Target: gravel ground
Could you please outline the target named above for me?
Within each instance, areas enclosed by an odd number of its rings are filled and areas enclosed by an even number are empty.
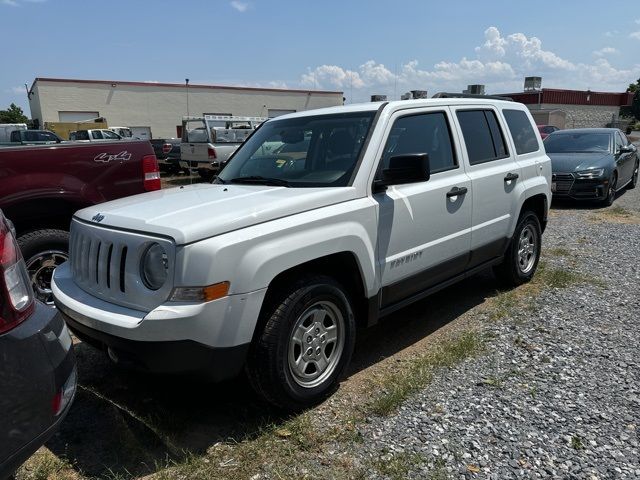
[[[636,222],[593,222],[594,214],[606,219],[607,210],[579,207],[555,209],[544,238],[543,257],[551,266],[563,266],[584,278],[596,278],[601,281],[576,284],[564,289],[546,289],[524,309],[497,323],[483,318],[484,332],[489,339],[486,353],[441,373],[422,393],[407,402],[391,417],[372,419],[362,430],[364,438],[359,454],[372,459],[404,459],[411,478],[473,478],[504,479],[517,478],[640,479],[639,441],[640,423],[640,362],[638,342],[640,302],[640,225]],[[637,212],[640,208],[639,188],[622,196],[613,204]],[[571,255],[544,255],[558,248],[567,249]]]

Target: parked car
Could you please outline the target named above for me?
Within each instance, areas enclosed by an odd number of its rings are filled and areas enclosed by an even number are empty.
[[[124,139],[129,139],[133,138],[132,130],[128,127],[119,127],[115,126],[117,127],[109,127],[108,131],[109,130],[115,133]]]
[[[124,139],[121,136],[109,129],[90,129],[88,130],[79,130],[70,132],[69,139],[72,141],[81,141],[88,142],[120,140]]]
[[[190,171],[187,169],[183,169],[180,165],[180,151],[181,139],[177,138],[168,138],[164,139],[155,139],[149,140],[152,146],[160,167],[161,171],[172,173],[176,173],[182,170]]]
[[[1,144],[4,146],[27,145],[47,144],[58,143],[64,142],[61,138],[53,132],[46,130],[24,130],[20,129],[11,131],[8,143]]]
[[[27,125],[24,123],[17,123],[15,124],[0,124],[0,144],[9,142],[11,133],[16,130],[27,130]]]
[[[53,303],[50,287],[50,279],[54,268],[68,258],[69,223],[75,210],[102,202],[160,188],[160,178],[156,159],[148,142],[124,141],[105,143],[65,143],[52,145],[0,147],[0,207],[16,226],[18,239],[37,298],[48,304]]]
[[[235,376],[244,369],[256,391],[271,403],[287,409],[300,409],[324,398],[334,389],[350,360],[354,345],[357,325],[371,325],[385,315],[490,266],[505,284],[518,285],[531,279],[536,269],[550,201],[551,166],[529,111],[523,104],[486,98],[441,98],[334,107],[285,115],[265,122],[239,149],[212,184],[195,184],[111,202],[78,211],[72,220],[70,261],[55,269],[52,284],[56,306],[72,330],[92,345],[100,345],[115,362],[151,371],[204,373],[215,380]],[[278,142],[296,147],[283,154],[264,155],[262,146]]]
[[[537,125],[537,128],[540,134],[542,139],[544,139],[550,134],[558,130],[559,130],[559,128],[552,125]]]
[[[554,198],[569,198],[579,200],[597,200],[608,206],[615,202],[616,192],[626,187],[632,189],[637,185],[639,159],[636,146],[630,143],[625,134],[618,129],[610,128],[594,128],[592,129],[574,129],[558,131],[548,136],[544,141],[545,148],[551,160],[553,173],[552,190]]]
[[[55,311],[34,300],[25,265],[10,225],[0,209],[0,420],[0,478],[4,479],[12,475],[19,466],[53,435],[67,414],[74,397],[77,381],[77,376],[71,338],[68,329],[60,317],[55,315]]]

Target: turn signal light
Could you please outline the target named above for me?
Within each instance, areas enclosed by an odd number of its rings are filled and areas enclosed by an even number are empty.
[[[184,302],[206,302],[216,300],[227,296],[230,288],[230,283],[226,281],[203,287],[175,287],[169,301]]]

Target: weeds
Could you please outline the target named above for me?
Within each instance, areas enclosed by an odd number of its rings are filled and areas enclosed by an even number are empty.
[[[482,348],[483,340],[477,332],[469,331],[452,340],[445,341],[435,353],[422,356],[412,360],[407,368],[400,372],[388,374],[381,379],[380,384],[382,392],[365,407],[367,412],[378,415],[387,415],[396,410],[405,399],[425,386],[431,381],[435,369],[453,365],[475,354]]]

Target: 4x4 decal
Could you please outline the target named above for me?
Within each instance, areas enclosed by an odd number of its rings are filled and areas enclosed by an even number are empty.
[[[95,162],[103,163],[107,163],[113,161],[126,161],[131,160],[132,154],[127,151],[123,151],[117,154],[109,154],[105,152],[98,154],[94,159]]]

